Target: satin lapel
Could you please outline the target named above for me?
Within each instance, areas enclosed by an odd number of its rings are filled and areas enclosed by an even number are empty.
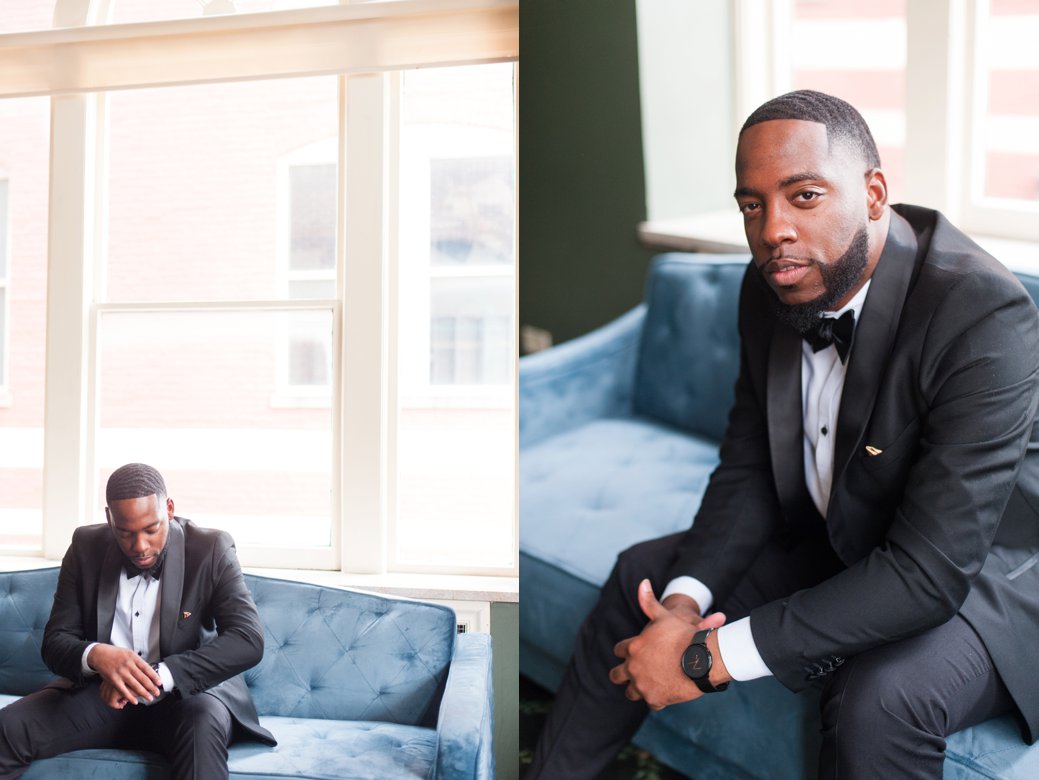
[[[874,273],[855,334],[844,386],[838,420],[833,484],[835,489],[849,459],[864,434],[894,341],[901,313],[916,266],[917,240],[912,228],[900,215],[892,211],[889,232],[882,254]]]
[[[801,337],[795,330],[777,322],[770,345],[767,387],[767,415],[772,468],[780,504],[789,516],[797,516],[805,483],[803,456],[803,417],[801,387]]]
[[[161,575],[160,616],[160,653],[162,657],[172,654],[172,642],[180,615],[184,579],[185,559],[185,548],[183,528],[177,519],[170,522],[167,552]]]
[[[111,633],[114,620],[114,614],[122,568],[123,557],[113,537],[106,546],[99,577],[96,611],[97,619],[97,641],[107,643],[111,642]]]

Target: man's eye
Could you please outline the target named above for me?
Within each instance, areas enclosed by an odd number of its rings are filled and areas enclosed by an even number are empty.
[[[797,197],[801,199],[804,202],[811,202],[819,197],[820,193],[812,191],[805,191],[797,194]]]
[[[760,204],[754,203],[745,203],[739,205],[739,209],[741,213],[746,214],[751,213],[757,210]]]

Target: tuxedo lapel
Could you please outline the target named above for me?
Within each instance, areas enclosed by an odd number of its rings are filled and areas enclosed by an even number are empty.
[[[855,334],[846,375],[838,418],[835,451],[833,493],[848,461],[864,434],[895,337],[902,310],[916,266],[917,240],[912,228],[900,215],[891,210],[891,223],[883,252],[871,278],[871,282]]]
[[[795,330],[776,321],[770,345],[767,387],[767,413],[771,459],[774,479],[780,503],[788,517],[795,517],[801,512],[805,487],[803,452],[803,418],[801,384],[801,337]]]
[[[161,576],[160,603],[160,654],[163,658],[173,653],[172,644],[180,614],[180,610],[184,581],[185,559],[185,546],[183,529],[178,519],[170,520],[166,555]]]
[[[105,547],[105,552],[100,571],[96,606],[97,622],[97,641],[107,643],[111,642],[111,635],[120,579],[123,568],[123,556],[111,534]]]

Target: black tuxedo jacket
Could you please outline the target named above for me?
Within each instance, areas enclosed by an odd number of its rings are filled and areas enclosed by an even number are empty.
[[[240,674],[262,660],[265,633],[237,560],[232,538],[226,532],[198,527],[192,521],[177,517],[170,521],[167,551],[160,580],[160,658],[170,668],[180,696],[213,695],[225,704],[238,724],[256,739],[274,745],[274,737],[259,724],[254,704]],[[81,685],[86,681],[81,668],[83,651],[92,642],[110,642],[123,555],[106,523],[77,528],[62,562],[52,610],[46,626],[42,648],[44,663],[62,679],[50,684],[58,686]]]
[[[741,369],[721,455],[694,524],[682,542],[671,576],[693,575],[705,583],[721,603],[768,539],[824,521],[830,542],[846,568],[822,583],[751,611],[751,629],[761,656],[781,683],[796,691],[849,656],[941,625],[958,612],[978,631],[1025,719],[1029,743],[1039,734],[1039,659],[1039,428],[1035,425],[1039,391],[1039,321],[1033,301],[1016,278],[935,211],[898,205],[855,332],[838,419],[833,486],[826,519],[820,518],[805,488],[801,391],[801,338],[772,315],[772,292],[752,264],[745,277],[740,302]]]

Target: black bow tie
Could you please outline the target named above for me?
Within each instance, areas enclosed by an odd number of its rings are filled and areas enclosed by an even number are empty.
[[[144,569],[137,567],[130,559],[123,557],[123,567],[126,573],[127,579],[142,575],[148,576],[154,579],[159,579],[166,555],[165,547],[158,557],[155,563],[150,568]]]
[[[841,362],[845,364],[851,348],[855,329],[855,314],[853,310],[849,310],[838,318],[830,317],[821,317],[803,336],[815,353],[833,344],[837,350]]]

